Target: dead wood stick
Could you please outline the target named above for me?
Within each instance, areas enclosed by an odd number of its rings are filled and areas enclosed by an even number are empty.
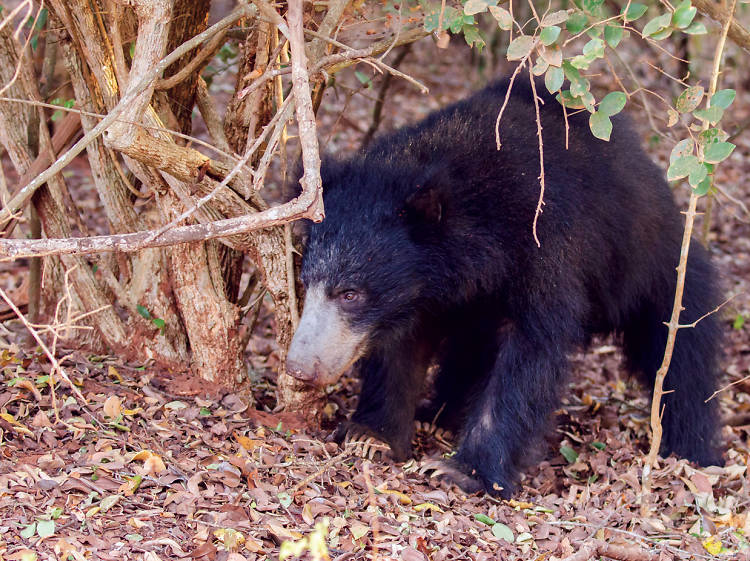
[[[598,556],[603,556],[620,561],[659,561],[659,553],[649,551],[638,545],[634,544],[624,545],[614,544],[610,544],[602,540],[591,540],[582,544],[579,550],[574,554],[563,559],[562,561],[588,561]]]
[[[159,230],[151,230],[132,233],[75,238],[55,238],[36,240],[16,240],[4,239],[0,240],[0,262],[3,257],[13,259],[38,256],[70,254],[87,254],[111,252],[132,252],[151,247],[159,247],[226,237],[283,224],[300,218],[321,219],[320,212],[315,210],[323,202],[317,193],[302,193],[299,197],[288,203],[254,214],[245,215],[203,224],[199,224],[177,227],[167,231],[154,238]]]

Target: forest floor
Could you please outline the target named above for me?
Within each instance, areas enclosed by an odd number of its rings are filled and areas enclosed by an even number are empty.
[[[117,357],[66,353],[63,363],[87,401],[83,405],[63,383],[51,394],[48,384],[51,363],[28,341],[18,321],[6,321],[0,360],[0,559],[148,560],[187,558],[212,560],[277,559],[281,545],[309,556],[325,546],[332,560],[401,558],[409,561],[459,559],[560,559],[600,542],[622,546],[621,559],[750,559],[750,485],[747,478],[750,444],[750,324],[742,325],[740,317],[750,318],[750,216],[723,194],[717,198],[710,244],[731,300],[721,311],[726,338],[724,365],[728,387],[717,396],[725,419],[726,466],[698,469],[682,459],[666,458],[654,474],[652,494],[641,493],[641,473],[648,442],[648,392],[626,376],[615,340],[602,340],[574,358],[574,374],[548,437],[538,452],[538,462],[524,473],[521,489],[511,501],[464,493],[421,472],[426,460],[452,448],[446,436],[418,430],[414,459],[400,465],[325,441],[337,422],[354,409],[357,381],[347,376],[331,390],[330,419],[322,433],[308,431],[302,418],[274,412],[273,368],[277,360],[270,313],[264,312],[248,348],[248,362],[257,378],[252,387],[257,410],[235,394],[207,397],[199,383],[142,365],[122,363]],[[428,42],[408,54],[401,69],[426,83],[432,92],[424,97],[409,84],[396,80],[388,95],[381,131],[419,118],[430,110],[467,94],[480,83],[466,48],[454,42],[446,55]],[[321,136],[326,151],[353,150],[367,127],[379,83],[370,89],[351,75],[324,99]],[[734,156],[720,166],[716,180],[734,199],[750,203],[750,140],[745,133],[734,140],[739,146]],[[2,272],[2,285],[22,299],[23,264]],[[669,157],[670,141],[651,143],[651,154],[662,163]],[[642,130],[644,143],[652,136],[642,110],[631,110]]]

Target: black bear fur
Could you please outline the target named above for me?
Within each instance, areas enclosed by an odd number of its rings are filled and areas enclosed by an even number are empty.
[[[459,430],[459,445],[448,470],[463,488],[508,496],[516,487],[530,450],[542,435],[568,379],[568,354],[588,344],[593,334],[617,333],[629,367],[650,388],[663,357],[684,223],[662,171],[645,154],[627,118],[618,114],[609,143],[594,138],[588,127],[588,111],[568,112],[569,148],[565,149],[566,126],[561,105],[539,84],[546,184],[543,212],[538,221],[539,248],[531,231],[540,190],[538,138],[532,91],[526,80],[516,80],[500,125],[501,150],[496,147],[495,122],[510,82],[505,78],[419,122],[376,139],[366,150],[346,159],[327,158],[322,166],[326,220],[311,226],[301,272],[304,284],[320,286],[351,330],[364,336],[357,365],[363,384],[356,413],[338,432],[339,439],[367,431],[388,443],[396,460],[410,456],[414,421],[427,367],[438,361],[434,405],[423,412],[426,418],[443,408],[437,422]],[[662,455],[673,453],[703,465],[721,463],[716,401],[704,402],[718,388],[721,332],[717,315],[708,315],[693,328],[679,330],[665,389]],[[681,320],[686,325],[713,310],[719,301],[717,275],[703,246],[691,243]],[[304,359],[291,369],[302,377]]]

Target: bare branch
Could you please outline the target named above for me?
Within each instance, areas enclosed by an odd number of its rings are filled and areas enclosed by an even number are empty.
[[[36,329],[30,324],[8,296],[4,290],[0,287],[0,296],[13,311],[21,321],[34,338],[53,366],[60,376],[69,386],[76,397],[83,404],[87,404],[86,400],[75,385],[67,375],[55,357],[53,352],[51,352],[39,335]]]
[[[289,10],[287,15],[289,26],[289,39],[291,51],[292,79],[292,90],[294,95],[300,142],[302,150],[303,176],[300,181],[303,191],[299,198],[309,200],[312,219],[318,221],[324,218],[322,195],[322,184],[320,174],[320,160],[315,117],[311,98],[303,30],[303,0],[289,0]]]
[[[155,90],[167,90],[173,88],[193,74],[201,65],[205,60],[213,56],[222,45],[227,34],[228,28],[218,30],[216,35],[210,40],[192,60],[175,74],[165,79],[158,79],[155,85]]]

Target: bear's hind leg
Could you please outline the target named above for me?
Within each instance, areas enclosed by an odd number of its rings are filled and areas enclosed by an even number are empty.
[[[700,320],[695,326],[678,329],[669,369],[665,379],[662,402],[664,413],[662,421],[663,433],[661,454],[666,455],[673,453],[702,465],[722,464],[721,452],[717,444],[720,421],[716,398],[706,402],[718,388],[720,376],[718,362],[721,346],[721,332],[718,317],[712,313]],[[674,290],[663,290],[659,298],[652,297],[652,301],[643,303],[639,313],[634,316],[624,330],[624,350],[630,369],[642,375],[649,388],[653,390],[655,375],[663,360],[668,331],[664,323],[669,320]],[[698,320],[702,315],[711,312],[716,306],[714,273],[702,247],[693,242],[689,259],[680,323],[686,325]]]

